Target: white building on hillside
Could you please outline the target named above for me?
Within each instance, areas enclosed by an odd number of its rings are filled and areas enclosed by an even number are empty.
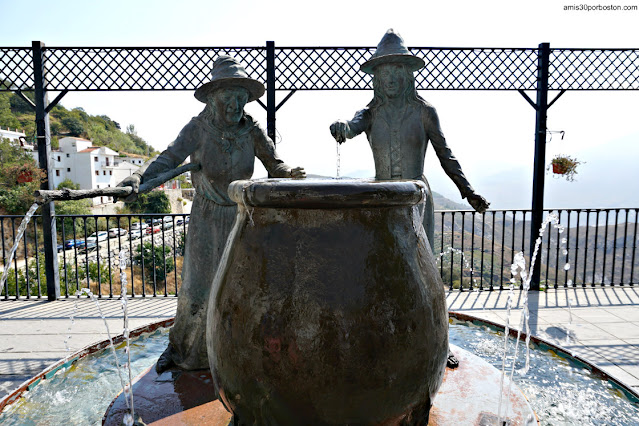
[[[21,140],[21,142],[23,141],[26,136],[23,130],[19,131],[18,129],[11,130],[10,128],[4,129],[0,127],[0,139],[8,139],[12,141],[16,141]]]
[[[120,152],[119,157],[116,158],[115,161],[116,166],[123,162],[127,162],[131,164],[135,165],[139,167],[143,165],[148,158],[141,155],[133,154],[122,152]]]
[[[131,176],[134,172],[140,168],[140,166],[132,164],[126,161],[121,162],[116,164],[115,168],[113,169],[113,173],[114,181],[116,185],[120,182],[127,177]]]
[[[79,185],[81,189],[96,189],[116,186],[123,178],[132,174],[131,167],[139,168],[129,163],[122,163],[117,167],[115,159],[118,158],[118,153],[106,147],[93,147],[90,140],[72,137],[66,137],[59,140],[59,149],[51,152],[52,180],[55,188],[65,179],[69,179]],[[92,200],[94,205],[98,205],[113,202],[112,197],[96,197]],[[33,154],[37,161],[37,150]]]

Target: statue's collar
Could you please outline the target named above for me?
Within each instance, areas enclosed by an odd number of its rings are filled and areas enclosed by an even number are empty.
[[[209,130],[222,140],[226,140],[233,141],[243,136],[251,131],[255,125],[252,119],[249,115],[245,114],[244,115],[238,124],[229,128],[222,128],[218,126],[208,117],[202,116],[198,117],[202,123],[206,125]]]
[[[386,104],[379,107],[378,112],[379,117],[381,118],[390,126],[401,123],[407,116],[410,112],[409,103],[406,103],[398,108],[397,107]]]

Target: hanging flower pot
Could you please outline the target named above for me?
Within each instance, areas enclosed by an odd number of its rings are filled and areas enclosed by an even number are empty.
[[[562,175],[566,173],[567,172],[567,168],[563,165],[559,163],[552,163],[553,173]]]
[[[552,168],[553,173],[565,177],[569,181],[574,181],[574,177],[577,173],[576,168],[578,165],[582,163],[575,158],[568,156],[559,154],[554,157],[551,162]],[[550,166],[547,168],[550,169]]]

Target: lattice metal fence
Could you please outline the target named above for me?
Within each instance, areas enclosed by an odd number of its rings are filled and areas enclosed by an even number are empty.
[[[412,48],[412,53],[424,59],[427,65],[416,73],[417,88],[424,90],[483,90],[487,89],[502,90],[536,90],[537,54],[536,49],[456,49]],[[357,90],[372,89],[371,77],[359,71],[359,65],[367,60],[374,52],[375,48],[279,48],[276,54],[276,73],[277,90],[323,90],[342,89]]]
[[[114,48],[92,48],[88,49],[68,48],[45,49],[45,66],[48,78],[46,88],[53,91],[64,90],[193,90],[210,80],[211,67],[215,58],[223,54],[234,56],[245,65],[249,74],[258,80],[266,81],[265,48],[150,48],[136,49]]]
[[[44,65],[46,72],[46,80],[45,89],[49,91],[83,91],[130,90],[193,90],[210,80],[210,72],[214,59],[223,54],[234,56],[242,62],[251,76],[264,82],[266,81],[266,55],[264,47],[248,47],[244,48],[226,47],[203,48],[44,48]],[[32,90],[34,86],[31,49],[10,49],[0,48],[0,90]]]
[[[92,48],[61,47],[57,48],[45,47],[43,51],[46,74],[46,91],[127,90],[194,90],[209,79],[211,65],[219,54],[229,54],[239,59],[252,77],[267,82],[267,51],[265,47]],[[538,49],[474,48],[437,48],[417,47],[410,50],[425,60],[426,66],[416,73],[417,88],[424,90],[537,90]],[[359,66],[375,52],[374,47],[329,47],[325,48],[283,47],[275,49],[275,90],[367,90],[372,88],[371,77],[359,71]],[[639,90],[639,49],[551,49],[549,90]],[[28,48],[0,48],[0,91],[20,90],[34,90],[33,76],[32,51]]]
[[[639,90],[639,50],[565,49],[551,49],[549,71],[550,71],[549,90]]]
[[[33,58],[31,49],[25,48],[0,48],[0,91],[11,91],[19,89],[29,90],[34,88],[34,79]]]

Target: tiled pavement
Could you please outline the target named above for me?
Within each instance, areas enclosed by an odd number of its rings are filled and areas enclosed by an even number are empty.
[[[595,364],[604,371],[639,392],[639,287],[608,287],[610,288],[564,289],[529,294],[530,320],[532,333],[550,342],[561,346]],[[70,335],[69,345],[71,352],[107,338],[103,321],[98,314],[95,305],[88,299],[79,300],[74,322],[69,333],[70,317],[75,309],[76,299],[52,302],[42,301],[0,301],[0,399],[23,382],[66,355],[65,338]],[[479,292],[447,293],[448,310],[464,313],[501,324],[505,324],[507,291]],[[175,316],[176,298],[156,298],[134,299],[129,300],[130,327],[134,328]],[[121,301],[105,299],[99,302],[113,335],[122,333]],[[510,324],[519,324],[521,293],[516,291],[516,303],[510,318]]]

